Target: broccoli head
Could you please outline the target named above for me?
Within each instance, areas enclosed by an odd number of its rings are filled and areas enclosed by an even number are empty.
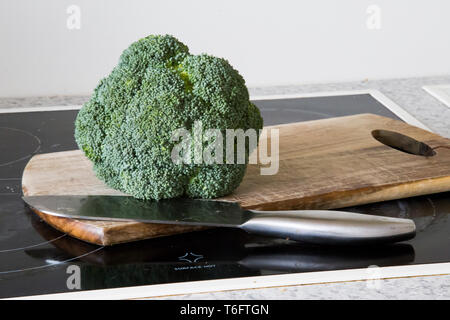
[[[79,147],[93,163],[95,174],[109,186],[141,199],[161,199],[182,196],[197,198],[213,198],[229,194],[240,184],[244,175],[250,150],[246,150],[246,163],[222,164],[174,163],[171,156],[172,149],[178,142],[171,139],[174,129],[185,128],[192,133],[196,121],[202,121],[203,130],[210,129],[262,129],[262,119],[257,107],[249,101],[249,95],[243,78],[226,60],[204,54],[191,56],[188,47],[170,35],[151,35],[131,44],[122,54],[117,65],[108,76],[100,81],[91,98],[78,113],[75,123],[75,138]]]

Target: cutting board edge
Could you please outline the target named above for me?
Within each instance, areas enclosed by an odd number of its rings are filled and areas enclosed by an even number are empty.
[[[168,236],[181,233],[184,233],[209,229],[208,227],[180,226],[174,227],[173,225],[144,223],[140,222],[132,222],[125,226],[123,225],[103,228],[90,224],[85,223],[80,219],[74,219],[52,216],[32,208],[31,210],[40,218],[45,222],[57,230],[75,238],[91,244],[102,246],[109,246],[132,242]],[[130,236],[130,233],[125,231],[130,227],[132,223],[134,236]],[[140,228],[143,229],[145,236],[143,236],[135,230]],[[152,229],[153,234],[146,231]],[[158,226],[161,228],[154,228]],[[79,230],[83,230],[81,233]]]
[[[107,240],[104,236],[104,229],[91,225],[83,223],[81,220],[52,216],[46,214],[36,209],[31,208],[32,212],[33,212],[41,219],[55,229],[77,239],[93,244],[102,246],[109,245]],[[83,230],[79,231],[76,230]]]
[[[362,188],[358,189],[337,191],[309,197],[286,199],[268,204],[262,205],[248,205],[242,204],[243,209],[249,209],[266,211],[273,210],[322,210],[337,209],[347,207],[380,202],[379,198],[381,194],[385,200],[383,201],[388,201],[419,196],[444,192],[450,192],[450,176],[443,176],[441,177],[431,178],[414,181],[407,183],[395,183],[388,185]],[[338,197],[342,200],[339,205],[335,205]],[[359,200],[357,202],[352,195],[358,195]],[[315,199],[316,201],[310,203],[309,199]],[[334,205],[329,205],[330,201]]]

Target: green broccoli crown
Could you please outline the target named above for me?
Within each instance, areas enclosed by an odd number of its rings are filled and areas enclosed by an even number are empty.
[[[202,121],[203,129],[261,129],[263,123],[258,108],[250,102],[244,80],[226,60],[204,54],[190,55],[186,46],[171,35],[151,35],[132,44],[122,53],[118,64],[107,77],[101,80],[90,99],[79,112],[75,124],[75,138],[79,147],[93,163],[95,174],[109,186],[141,199],[161,199],[182,196],[212,198],[229,194],[240,184],[245,173],[246,164],[177,164],[172,161],[171,152],[177,141],[171,141],[172,132],[180,127],[192,130],[196,121]]]

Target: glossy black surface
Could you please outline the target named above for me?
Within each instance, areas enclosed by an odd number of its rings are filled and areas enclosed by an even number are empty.
[[[442,194],[392,201],[344,209],[349,211],[414,219],[418,231],[416,237],[410,241],[394,245],[373,247],[322,247],[290,242],[286,240],[253,237],[240,230],[220,228],[103,248],[74,239],[53,229],[40,220],[26,207],[21,199],[21,173],[32,154],[76,149],[73,137],[73,122],[77,111],[58,111],[5,114],[0,115],[0,297],[7,297],[73,291],[67,285],[71,265],[80,268],[82,290],[199,280],[298,272],[360,268],[372,265],[382,266],[442,262],[450,262],[450,194]],[[302,121],[368,112],[397,118],[368,94],[348,96],[323,97],[266,101],[256,101],[262,112],[266,125]]]

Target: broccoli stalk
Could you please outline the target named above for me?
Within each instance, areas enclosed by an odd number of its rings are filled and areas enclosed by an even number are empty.
[[[141,199],[161,199],[185,196],[196,198],[214,198],[231,193],[241,182],[245,173],[246,164],[175,164],[171,158],[171,151],[176,142],[171,141],[171,134],[178,128],[193,130],[194,122],[202,121],[204,129],[261,129],[263,124],[258,108],[250,102],[244,79],[239,74],[226,60],[204,54],[192,56],[185,45],[172,36],[151,35],[131,44],[122,54],[118,64],[107,77],[101,80],[90,99],[79,112],[75,124],[75,138],[79,147],[93,163],[95,174],[109,186]]]

